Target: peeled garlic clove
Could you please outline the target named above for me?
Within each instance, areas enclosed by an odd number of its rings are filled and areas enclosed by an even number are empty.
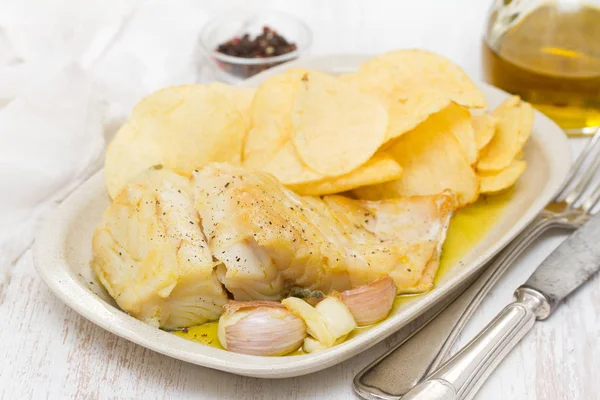
[[[308,337],[304,339],[303,347],[303,351],[306,353],[311,353],[324,350],[328,348],[327,347],[317,340],[310,337]]]
[[[305,338],[302,349],[306,353],[312,353],[318,351],[326,350],[329,347],[327,347],[317,340],[309,336]],[[334,346],[344,342],[347,338],[348,335],[344,335],[335,340]]]
[[[355,288],[345,291],[341,294],[341,298],[352,314],[356,322],[360,326],[368,325],[382,320],[386,318],[391,311],[397,291],[395,284],[392,278],[387,276],[376,280],[366,285],[359,286]]]
[[[348,308],[338,299],[334,297],[327,297],[321,301],[314,307],[303,300],[291,297],[282,301],[283,304],[294,313],[303,319],[307,325],[307,330],[310,335],[317,340],[326,348],[332,347],[340,337],[344,337],[357,326]],[[309,340],[309,347],[311,342]]]
[[[319,313],[325,317],[330,331],[336,340],[346,335],[358,326],[353,316],[347,306],[340,300],[334,297],[328,297],[316,304],[315,308]]]
[[[292,313],[279,302],[269,301],[253,301],[251,302],[231,302],[224,307],[225,311],[219,320],[218,331],[218,336],[222,346],[230,351],[246,354],[264,356],[276,356],[283,355],[298,349],[302,344],[307,334],[306,325],[303,320]]]
[[[286,307],[293,313],[303,319],[307,326],[307,332],[325,346],[330,347],[334,345],[336,339],[330,330],[326,318],[312,306],[301,299],[293,297],[290,297],[282,300],[282,304]]]

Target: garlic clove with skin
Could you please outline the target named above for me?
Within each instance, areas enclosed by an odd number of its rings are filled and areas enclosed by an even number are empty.
[[[262,356],[278,356],[287,354],[300,348],[307,334],[307,328],[303,320],[292,313],[279,302],[271,301],[262,301],[240,302],[232,301],[223,307],[225,311],[219,320],[218,331],[218,337],[223,347],[232,352]]]
[[[391,311],[397,291],[396,286],[392,278],[388,276],[376,280],[366,285],[359,286],[341,293],[341,300],[348,308],[359,326],[369,325],[380,321],[386,318]]]

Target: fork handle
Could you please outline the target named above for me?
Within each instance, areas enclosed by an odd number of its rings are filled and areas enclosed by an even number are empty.
[[[482,274],[455,300],[433,320],[407,340],[399,343],[383,355],[374,361],[357,374],[353,383],[354,389],[358,395],[366,399],[399,399],[425,377],[427,373],[438,368],[446,358],[460,333],[486,295],[517,257],[543,233],[555,225],[555,220],[538,216],[497,256]],[[408,364],[405,360],[412,360]]]
[[[532,289],[522,287],[517,290],[517,301],[508,305],[470,342],[438,370],[404,396],[403,400],[444,400],[471,399],[485,380],[499,363],[510,351],[529,331],[533,327],[537,316],[547,315],[550,305],[544,295]]]

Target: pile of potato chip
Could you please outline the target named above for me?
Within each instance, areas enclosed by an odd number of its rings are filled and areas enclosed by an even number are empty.
[[[477,201],[479,194],[499,192],[513,185],[527,166],[522,159],[522,149],[532,130],[534,109],[517,97],[511,97],[489,114],[482,111],[487,104],[482,93],[461,69],[440,55],[418,50],[399,50],[376,57],[361,66],[357,73],[336,77],[321,72],[295,69],[270,77],[256,89],[229,86],[222,84],[180,86],[163,89],[148,96],[135,107],[128,121],[119,131],[107,149],[105,170],[108,192],[113,199],[129,180],[146,169],[161,166],[186,176],[210,162],[228,162],[271,173],[287,186],[301,194],[320,195],[351,191],[360,198],[381,199],[407,195],[436,194],[448,189],[455,193],[458,207]]]

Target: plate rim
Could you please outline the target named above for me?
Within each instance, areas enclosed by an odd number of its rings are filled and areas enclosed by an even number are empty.
[[[104,187],[103,170],[98,171],[65,199],[40,226],[34,245],[34,262],[36,270],[51,291],[68,306],[87,319],[106,330],[135,343],[168,356],[199,365],[241,375],[264,378],[283,378],[303,375],[321,370],[342,362],[371,347],[400,329],[441,301],[483,268],[487,261],[514,239],[536,216],[558,191],[567,175],[571,161],[570,145],[567,138],[559,127],[546,116],[536,111],[535,119],[552,124],[553,128],[550,133],[538,134],[557,142],[555,147],[564,152],[558,157],[547,157],[550,171],[549,181],[534,202],[528,206],[523,218],[502,235],[505,242],[500,246],[492,246],[483,251],[471,265],[445,282],[443,291],[433,292],[426,296],[426,300],[412,307],[404,319],[391,317],[364,334],[362,340],[351,340],[326,351],[291,357],[258,357],[228,352],[207,346],[203,346],[152,327],[119,310],[118,314],[114,313],[115,308],[82,286],[72,274],[65,257],[61,257],[71,224],[77,217],[78,212],[95,197],[106,193]],[[349,60],[359,63],[372,56],[363,54],[345,54],[303,58],[268,70],[244,82],[244,86],[251,86],[273,74],[308,63],[343,64]],[[507,96],[505,92],[484,83],[476,82],[481,86]]]

